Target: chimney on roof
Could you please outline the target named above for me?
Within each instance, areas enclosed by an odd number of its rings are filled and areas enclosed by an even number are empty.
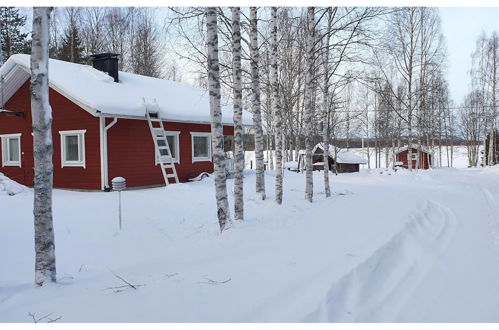
[[[110,76],[113,77],[115,82],[119,82],[118,75],[118,58],[119,54],[109,53],[103,53],[101,54],[91,55],[93,68],[101,71],[106,73]]]

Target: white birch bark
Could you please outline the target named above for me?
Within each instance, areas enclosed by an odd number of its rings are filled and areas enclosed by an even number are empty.
[[[35,283],[41,286],[48,283],[56,281],[56,270],[55,247],[52,208],[53,169],[52,156],[53,152],[52,135],[52,112],[49,102],[48,68],[49,46],[49,24],[51,8],[45,7],[34,7],[33,12],[33,21],[31,67],[31,106],[33,130],[35,175],[34,180],[34,212],[35,268]]]
[[[329,134],[328,129],[329,123],[328,119],[329,99],[329,46],[331,34],[332,24],[332,19],[330,14],[328,21],[328,29],[325,41],[324,66],[324,73],[323,102],[322,106],[323,110],[322,117],[323,115],[323,124],[322,131],[324,154],[323,153],[324,173],[324,185],[326,198],[331,197],[331,192],[329,178]],[[331,10],[330,8],[327,10]]]
[[[231,220],[228,203],[226,181],[226,172],[223,136],[223,127],[221,118],[219,62],[218,57],[218,37],[217,14],[216,7],[207,7],[206,12],[207,24],[208,77],[210,100],[211,128],[213,161],[214,165],[217,213],[221,232],[229,228]]]
[[[265,189],[264,166],[264,140],[261,113],[260,90],[259,59],[258,37],[257,18],[257,7],[250,7],[250,52],[251,72],[252,94],[252,105],[255,145],[255,153],[256,185],[256,192],[257,198],[263,200],[266,198]]]
[[[244,175],[243,177],[244,163],[243,136],[242,113],[242,105],[241,54],[240,10],[240,7],[232,7],[232,54],[233,58],[232,65],[233,75],[234,111],[234,125],[235,169],[234,192],[234,216],[235,220],[244,220],[244,208],[243,191]]]
[[[313,101],[313,84],[312,84],[314,65],[314,53],[315,31],[314,15],[315,7],[308,7],[307,16],[307,25],[308,29],[306,46],[307,44],[306,65],[305,90],[305,107],[304,111],[305,131],[305,160],[306,186],[305,197],[307,201],[312,202],[313,198],[313,167],[312,163],[313,133],[312,123],[313,111],[312,105]]]
[[[275,171],[276,175],[275,188],[275,200],[277,204],[282,204],[283,190],[283,179],[282,148],[283,143],[282,140],[282,118],[279,100],[278,68],[277,49],[277,7],[272,7],[271,10],[271,73],[272,97],[272,113],[274,114],[275,130],[275,152],[276,162]]]

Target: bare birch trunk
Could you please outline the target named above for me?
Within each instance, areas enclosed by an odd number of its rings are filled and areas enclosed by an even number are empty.
[[[223,136],[223,128],[221,118],[219,65],[218,54],[218,40],[217,11],[216,7],[207,7],[206,11],[207,21],[207,40],[208,62],[208,76],[210,99],[211,127],[213,158],[215,177],[216,198],[217,208],[217,214],[221,231],[230,227],[231,220],[230,215],[227,196],[225,158]]]
[[[329,122],[328,120],[329,98],[329,46],[331,34],[332,24],[332,16],[330,11],[328,22],[328,29],[325,41],[325,45],[326,47],[324,57],[324,87],[323,106],[322,104],[323,110],[322,114],[323,120],[322,135],[324,152],[323,156],[324,170],[324,186],[326,198],[329,198],[331,195],[331,191],[329,179],[329,133],[328,126]],[[331,11],[330,7],[328,10]]]
[[[52,132],[52,112],[49,102],[48,68],[49,46],[49,24],[51,8],[45,7],[34,7],[33,12],[33,22],[31,68],[31,104],[34,146],[34,163],[35,167],[34,190],[34,216],[35,250],[36,254],[35,263],[35,283],[40,286],[52,282],[56,282],[56,270],[55,245],[52,210],[53,165],[52,158],[53,153]]]
[[[275,200],[277,204],[282,204],[283,188],[283,176],[282,169],[283,171],[282,158],[282,118],[279,100],[278,68],[277,51],[277,7],[271,7],[271,72],[272,98],[272,113],[274,114],[275,130],[275,154],[276,158],[275,171],[276,175],[275,188]]]
[[[315,9],[314,7],[308,7],[307,16],[307,52],[306,57],[305,98],[305,109],[304,113],[305,127],[305,153],[306,175],[306,188],[305,197],[307,201],[312,202],[313,198],[313,167],[312,163],[313,133],[312,123],[313,111],[312,105],[313,101],[313,84],[312,84],[314,65],[314,53],[315,31],[314,13]]]
[[[255,141],[256,183],[256,192],[257,198],[263,200],[266,198],[265,189],[264,166],[264,139],[263,134],[261,113],[260,90],[259,61],[258,35],[257,22],[257,7],[250,7],[250,54],[252,90],[252,106]]]
[[[232,43],[233,69],[234,99],[234,143],[235,151],[234,155],[235,163],[234,192],[234,216],[235,220],[244,220],[244,203],[243,196],[244,174],[243,176],[244,164],[243,135],[242,112],[242,84],[241,75],[242,71],[241,66],[241,43],[240,20],[240,7],[232,7]]]

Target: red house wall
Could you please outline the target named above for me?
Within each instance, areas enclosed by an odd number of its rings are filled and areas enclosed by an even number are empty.
[[[53,134],[54,154],[53,158],[54,170],[54,187],[61,188],[97,190],[101,189],[100,150],[100,139],[99,118],[93,116],[51,88],[49,96],[53,114]],[[154,146],[147,122],[143,120],[120,119],[108,132],[108,158],[109,178],[120,176],[126,177],[128,187],[135,187],[164,184],[160,166],[155,164],[154,155]],[[21,133],[21,168],[8,166],[0,168],[0,172],[18,182],[28,186],[33,186],[34,172],[32,125],[32,121],[30,101],[30,84],[27,80],[23,85],[3,107],[7,110],[24,113],[24,118],[12,116],[0,115],[0,135]],[[213,162],[200,162],[192,163],[192,157],[191,132],[211,132],[210,124],[199,124],[164,122],[165,129],[169,131],[179,131],[180,164],[175,164],[180,181],[185,182],[191,177],[203,172],[213,172]],[[86,167],[61,167],[61,141],[59,132],[67,130],[86,130],[85,137],[85,151]],[[233,126],[224,126],[224,135],[233,135]],[[107,119],[106,124],[110,123],[112,119]]]
[[[109,179],[119,176],[126,177],[128,187],[136,187],[163,184],[164,182],[160,166],[155,164],[155,149],[147,121],[143,120],[118,119],[117,123],[108,131],[108,157]],[[190,178],[204,172],[213,172],[213,163],[208,161],[204,162],[192,162],[192,153],[191,132],[211,132],[211,127],[207,124],[177,123],[175,122],[163,122],[166,131],[179,131],[180,164],[176,164],[177,173],[180,181],[185,183]],[[224,135],[233,135],[233,126],[224,126]],[[107,119],[106,124],[112,121]]]
[[[415,154],[419,152],[420,165],[419,166],[420,169],[429,169],[428,158],[428,154],[426,153],[413,148],[412,150],[412,154]],[[407,150],[400,152],[396,157],[396,161],[403,162],[403,166],[404,168],[408,168],[408,151]],[[415,169],[417,164],[417,160],[412,160],[412,169]],[[430,157],[430,163],[431,161],[431,154]]]
[[[60,188],[83,189],[100,189],[100,180],[99,119],[93,116],[54,90],[50,88],[49,95],[53,116],[52,131],[54,150],[53,162],[54,166],[54,186]],[[9,134],[22,133],[21,140],[21,161],[22,167],[0,167],[0,171],[10,178],[28,186],[33,186],[34,171],[32,125],[30,90],[30,84],[27,80],[3,107],[7,110],[24,113],[24,118],[0,115],[0,134]],[[64,130],[86,130],[85,139],[86,168],[78,167],[61,167],[61,141],[59,132]]]

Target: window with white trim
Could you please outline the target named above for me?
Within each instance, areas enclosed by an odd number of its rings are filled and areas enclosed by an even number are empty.
[[[9,134],[7,135],[1,135],[2,153],[2,166],[6,167],[7,166],[14,166],[21,167],[21,134]]]
[[[86,130],[76,130],[72,131],[58,131],[61,136],[61,167],[86,167],[85,158],[85,136]]]
[[[170,149],[173,162],[178,163],[180,163],[179,144],[179,138],[180,132],[178,131],[165,131],[166,138]],[[161,149],[160,152],[162,156],[167,156],[167,153],[168,154],[166,149]],[[164,146],[163,140],[159,139],[161,140],[158,140],[158,147]],[[157,153],[155,154],[156,164],[156,165],[159,164],[159,161]]]
[[[211,133],[199,132],[191,132],[192,152],[192,162],[210,161],[212,160],[211,153]]]
[[[411,155],[411,159],[413,160],[417,160],[417,154],[413,153]]]

